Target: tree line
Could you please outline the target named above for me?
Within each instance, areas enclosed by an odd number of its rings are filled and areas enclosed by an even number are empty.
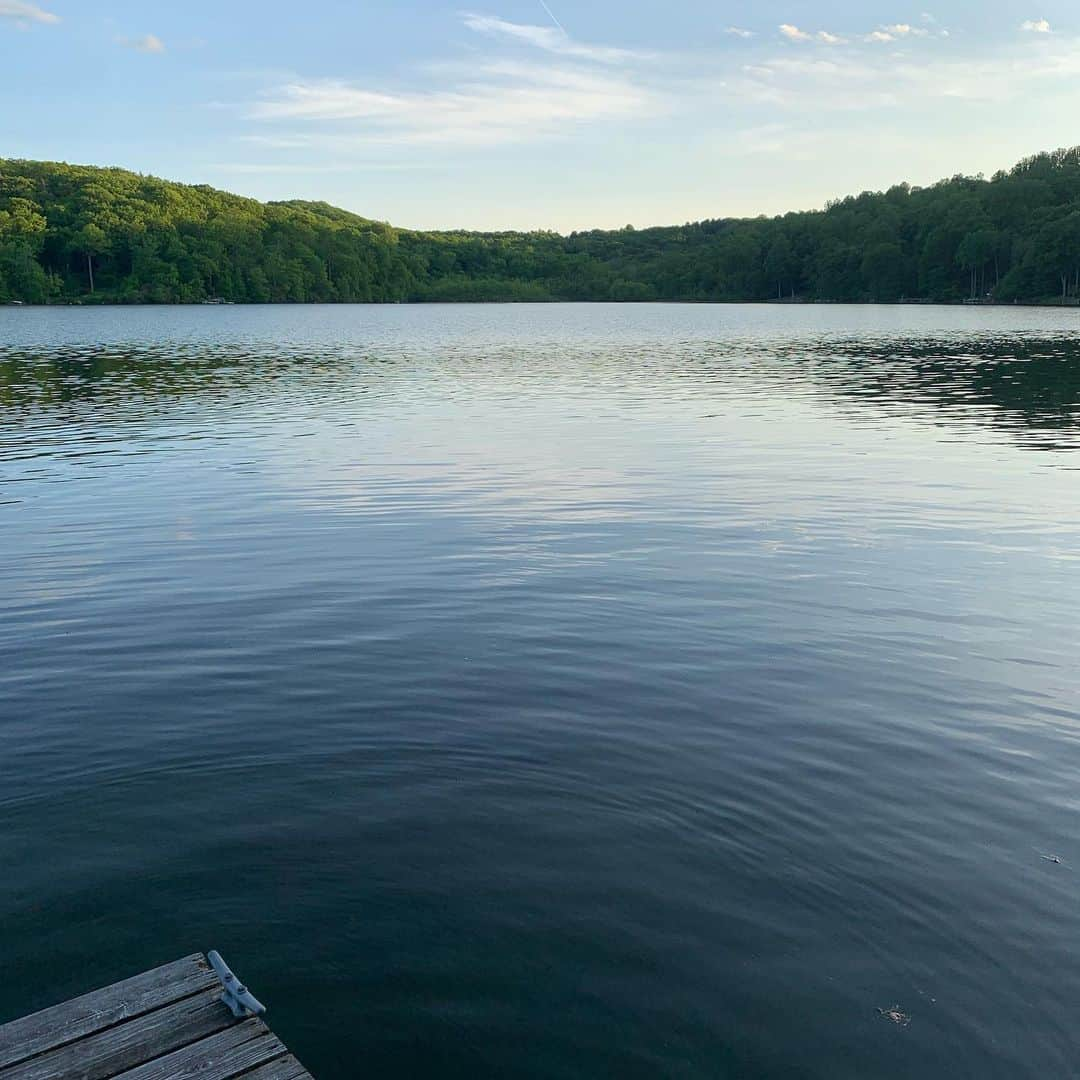
[[[718,219],[667,227],[576,232],[566,236],[551,232],[427,232],[399,229],[316,201],[259,202],[200,185],[184,185],[116,169],[0,159],[0,302],[190,303],[216,299],[238,302],[347,302],[616,300],[887,302],[905,299],[950,302],[965,300],[1080,302],[1080,147],[1037,154],[994,176],[956,176],[923,189],[904,184],[831,202],[824,210],[749,219]]]

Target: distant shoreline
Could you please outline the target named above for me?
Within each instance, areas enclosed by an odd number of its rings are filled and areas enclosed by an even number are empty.
[[[989,178],[958,175],[923,189],[901,184],[832,201],[822,210],[756,218],[717,218],[677,225],[570,233],[419,231],[399,228],[320,202],[297,200],[263,203],[202,185],[180,184],[119,170],[0,158],[0,301],[51,305],[435,303],[813,303],[1080,307],[1080,152],[1080,147],[1035,155]]]
[[[935,300],[856,301],[788,300],[714,300],[710,299],[590,300],[412,300],[390,301],[271,301],[263,302],[241,301],[219,303],[203,301],[170,301],[166,302],[99,300],[55,300],[43,303],[23,302],[0,302],[0,308],[18,309],[75,308],[234,307],[276,308],[283,307],[394,307],[522,306],[613,305],[634,307],[651,305],[726,306],[745,306],[787,308],[820,307],[898,307],[998,308],[1002,309],[1033,308],[1080,310],[1080,300],[1070,297],[1067,302],[1041,300],[1019,300],[1008,302],[982,302]]]

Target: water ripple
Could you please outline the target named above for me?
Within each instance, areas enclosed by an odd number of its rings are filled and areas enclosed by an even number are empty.
[[[1073,312],[1045,310],[571,305],[559,307],[0,309],[0,859],[6,973],[0,1020],[198,947],[221,947],[275,1008],[275,1027],[319,1077],[353,1076],[357,1059],[388,1075],[1033,1077],[1072,1075],[1076,1053],[1071,1004],[1080,988],[1076,771],[1079,764],[1080,355]],[[913,1021],[900,1030],[876,1012],[898,1003]]]

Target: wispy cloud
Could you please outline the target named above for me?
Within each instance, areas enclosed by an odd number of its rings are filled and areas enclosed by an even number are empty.
[[[724,90],[738,101],[767,105],[793,114],[865,111],[898,107],[913,108],[947,99],[959,103],[999,105],[1054,91],[1080,97],[1073,88],[1080,75],[1080,52],[1076,42],[1048,38],[1042,45],[1038,64],[1031,63],[1031,56],[1017,50],[1000,49],[979,58],[939,53],[898,58],[886,68],[871,59],[865,51],[830,52],[828,57],[812,53],[789,54],[742,68],[741,77],[725,79]]]
[[[910,37],[929,37],[929,31],[922,27],[917,27],[904,23],[896,23],[879,27],[865,36],[864,40],[871,43],[881,43],[890,42]],[[948,36],[946,32],[942,32],[942,36]]]
[[[791,24],[781,24],[778,28],[782,36],[791,41],[800,42],[808,42],[815,41],[829,45],[838,45],[847,44],[847,39],[841,36],[825,30],[821,30],[811,33]]]
[[[616,47],[578,42],[559,27],[512,23],[497,17],[467,12],[461,16],[464,27],[504,46],[495,55],[465,64],[446,64],[436,69],[447,84],[437,89],[377,87],[346,79],[288,79],[248,107],[248,116],[264,124],[291,125],[292,131],[254,137],[263,144],[290,149],[315,143],[358,146],[364,143],[474,145],[495,144],[555,135],[591,121],[647,115],[660,109],[660,96],[637,75],[638,62],[654,55]],[[513,47],[524,46],[534,54],[524,59]]]
[[[321,150],[355,157],[366,148],[392,159],[391,148],[407,146],[457,148],[521,143],[571,134],[588,125],[641,126],[656,116],[694,118],[705,127],[714,122],[719,104],[726,116],[764,105],[797,123],[809,113],[842,117],[878,110],[939,111],[942,98],[974,108],[1052,94],[1055,101],[1080,97],[1071,87],[1080,76],[1080,47],[1060,36],[1046,36],[1022,49],[1015,39],[978,55],[940,41],[941,30],[910,23],[886,23],[867,35],[781,25],[776,39],[761,33],[747,64],[707,50],[645,54],[603,43],[583,44],[557,27],[512,23],[495,16],[462,14],[462,27],[480,39],[465,59],[415,70],[391,84],[360,78],[310,78],[293,75],[266,80],[266,89],[243,107],[254,126],[245,134],[248,142],[281,151]],[[904,48],[883,67],[877,42],[913,43],[924,39],[926,48]],[[728,31],[739,39],[754,32],[733,26]],[[1032,64],[1030,51],[1038,47],[1039,63]]]
[[[885,31],[897,37],[905,37],[910,36],[923,37],[928,36],[929,31],[921,27],[916,27],[906,23],[895,23],[884,26]]]
[[[259,121],[348,122],[347,141],[473,145],[507,142],[557,133],[567,127],[596,119],[636,116],[657,106],[652,94],[624,75],[603,71],[506,61],[492,61],[470,69],[469,76],[446,90],[386,92],[339,80],[297,80],[280,87],[250,109],[250,116]],[[289,145],[299,145],[311,137],[311,133],[288,136]],[[314,133],[321,141],[327,132]],[[331,133],[340,142],[342,134]]]
[[[755,37],[756,33],[750,30],[734,26],[729,26],[725,32],[730,35],[745,39],[749,39]]]
[[[929,38],[932,32],[924,26],[917,26],[907,23],[894,23],[879,26],[855,39],[871,44],[892,42],[910,38]],[[802,43],[816,42],[828,45],[848,45],[851,39],[827,30],[822,29],[812,32],[791,24],[779,24],[778,30],[783,37],[790,41]],[[928,13],[923,13],[922,18],[929,23],[936,23],[934,17]],[[949,37],[948,30],[941,29],[936,31],[937,36],[944,38]],[[1031,28],[1025,23],[1025,28]]]
[[[1024,31],[1045,34],[1053,33],[1051,27],[1048,21],[1044,17],[1036,20],[1027,20],[1022,23],[1020,28]]]
[[[24,24],[32,23],[51,24],[60,22],[60,17],[51,12],[45,10],[35,4],[18,0],[0,0],[0,18],[9,18]]]
[[[154,34],[146,34],[137,38],[130,38],[122,37],[117,39],[117,44],[141,52],[149,54],[160,54],[166,51],[165,43]]]
[[[463,24],[470,30],[491,37],[523,44],[565,57],[604,63],[618,63],[647,55],[636,50],[577,42],[558,26],[544,26],[514,23],[495,16],[467,12],[462,15]]]

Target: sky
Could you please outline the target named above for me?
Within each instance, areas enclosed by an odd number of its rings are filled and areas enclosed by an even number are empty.
[[[905,181],[921,185],[958,173],[992,173],[1031,153],[1080,142],[1080,9],[1062,0],[1024,2],[897,0],[729,3],[701,0],[617,3],[607,0],[310,0],[187,0],[182,4],[127,0],[0,0],[0,156],[110,165],[267,199],[319,198],[373,218],[415,228],[546,229],[641,226],[822,207],[831,198]]]

